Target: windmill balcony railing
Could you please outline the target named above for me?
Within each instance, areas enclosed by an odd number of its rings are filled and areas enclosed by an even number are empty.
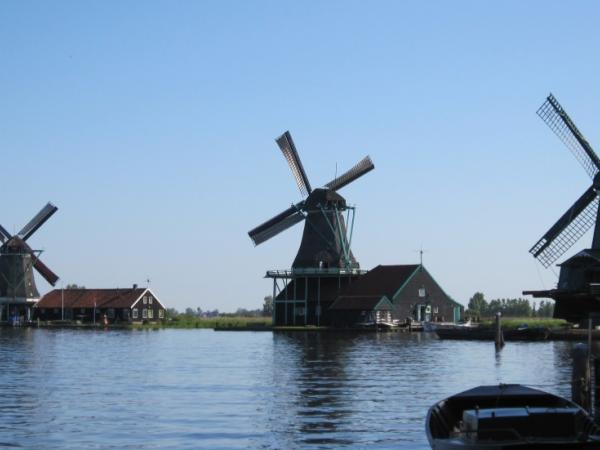
[[[313,275],[320,276],[356,276],[366,274],[367,270],[355,268],[342,268],[337,267],[333,268],[297,268],[281,270],[270,270],[266,272],[266,278],[290,278]]]

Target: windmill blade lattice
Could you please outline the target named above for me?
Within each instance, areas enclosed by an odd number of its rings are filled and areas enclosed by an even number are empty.
[[[60,278],[39,259],[37,257],[33,265],[36,270],[47,282],[53,286],[55,286],[57,282]]]
[[[600,169],[600,160],[596,154],[559,103],[551,93],[538,110],[537,114],[548,126],[564,143],[574,155],[592,179]]]
[[[297,184],[302,194],[308,197],[285,210],[248,232],[249,236],[255,245],[259,245],[285,230],[304,220],[311,213],[307,209],[309,200],[323,195],[323,191],[335,191],[355,180],[374,168],[372,161],[368,156],[342,175],[325,185],[323,189],[312,189],[290,133],[286,130],[276,141],[291,169]],[[335,201],[342,201],[344,209],[346,207],[345,200],[341,197]]]
[[[330,189],[336,191],[340,189],[370,171],[374,169],[374,165],[371,160],[369,156],[367,156],[354,166],[346,172],[340,176],[326,184],[325,187]]]
[[[276,140],[276,141],[282,152],[292,171],[292,172],[302,196],[306,196],[310,194],[312,190],[306,174],[295,146],[290,133],[287,131]]]
[[[3,243],[7,242],[12,236],[8,232],[1,224],[0,227],[0,241]]]
[[[300,212],[296,206],[292,206],[292,207],[252,230],[248,234],[256,246],[268,240],[305,219],[305,215]]]
[[[555,262],[560,257],[595,224],[598,208],[599,201],[597,195],[591,186],[541,239],[530,249],[530,253],[539,260],[546,269]]]
[[[51,203],[46,204],[34,218],[22,228],[18,235],[21,239],[26,240],[48,220],[58,209],[58,208]]]

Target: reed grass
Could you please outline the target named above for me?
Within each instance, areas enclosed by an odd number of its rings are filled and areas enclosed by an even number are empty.
[[[217,328],[221,329],[234,328],[265,328],[270,327],[272,321],[270,317],[244,317],[240,316],[207,318],[184,316],[186,315],[182,315],[165,321],[161,323],[161,327],[168,328],[183,328],[187,329],[192,328]]]
[[[501,320],[502,327],[505,329],[515,329],[525,325],[531,328],[560,328],[569,326],[568,322],[562,319],[547,318],[517,317],[503,318]],[[480,322],[480,327],[491,327],[495,326],[495,319],[487,318]]]

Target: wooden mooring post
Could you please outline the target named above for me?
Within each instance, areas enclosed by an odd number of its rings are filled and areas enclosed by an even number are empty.
[[[573,364],[572,369],[571,396],[573,401],[589,412],[591,412],[591,393],[590,384],[591,380],[590,359],[589,347],[585,344],[579,343],[573,348],[572,355]]]
[[[592,387],[593,393],[593,407],[594,419],[597,424],[600,424],[600,358],[595,357],[592,359],[593,369],[593,383]]]
[[[496,329],[495,338],[495,347],[497,351],[501,350],[505,343],[504,340],[501,323],[501,313],[497,311],[495,318],[495,325]]]

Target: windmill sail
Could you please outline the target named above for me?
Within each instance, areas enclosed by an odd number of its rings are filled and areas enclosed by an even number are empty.
[[[330,189],[336,191],[347,185],[360,177],[370,171],[374,169],[374,165],[371,160],[369,156],[367,156],[354,166],[346,172],[339,177],[335,178],[324,186]]]
[[[587,190],[540,240],[530,249],[530,253],[541,262],[546,269],[559,258],[582,236],[595,224],[598,207],[598,198],[593,186]]]
[[[368,156],[342,175],[321,188],[312,190],[290,133],[287,131],[276,140],[291,169],[297,184],[302,194],[309,196],[248,232],[254,244],[258,245],[300,222],[305,221],[302,239],[296,258],[292,264],[292,268],[312,269],[333,268],[355,269],[359,266],[350,249],[350,241],[347,237],[347,230],[342,211],[353,211],[353,207],[348,207],[345,200],[336,191],[355,180],[374,168],[372,161]]]
[[[41,259],[36,258],[33,265],[36,270],[47,282],[53,286],[55,286],[57,281],[59,280],[59,277],[40,260]]]
[[[600,160],[590,145],[577,128],[566,112],[551,93],[547,99],[537,111],[538,115],[569,149],[584,168],[588,175],[592,178],[597,174],[600,169]]]
[[[295,146],[290,133],[287,131],[277,139],[275,139],[289,165],[292,171],[292,172],[302,196],[306,196],[310,194],[312,190],[306,174]]]
[[[48,202],[40,211],[30,222],[26,224],[18,234],[21,239],[26,240],[38,229],[59,209],[52,204]]]
[[[303,204],[303,201],[298,204],[291,207],[248,232],[248,234],[256,246],[268,240],[276,235],[298,223],[304,219],[304,215],[300,212],[300,208]]]
[[[12,236],[8,232],[4,227],[0,225],[0,241],[3,243],[7,242]]]

